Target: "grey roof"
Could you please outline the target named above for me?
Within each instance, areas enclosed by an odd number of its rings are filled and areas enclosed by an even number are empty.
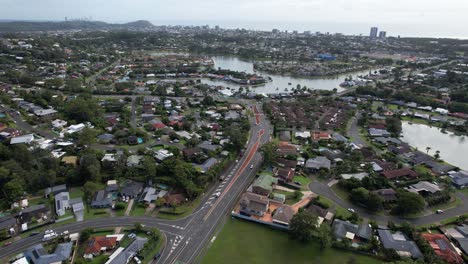
[[[134,197],[138,195],[141,192],[143,185],[142,183],[132,181],[121,189],[120,193],[123,195]]]
[[[54,194],[54,195],[61,192],[67,191],[67,188],[65,184],[61,184],[63,185],[52,186],[54,187],[49,187],[45,189],[45,195],[48,196],[50,194]]]
[[[368,131],[370,136],[373,137],[380,137],[389,136],[390,134],[387,130],[383,129],[379,129],[371,128]]]
[[[106,262],[106,264],[124,264],[128,263],[130,259],[138,253],[144,246],[148,239],[140,237],[136,237],[134,241],[128,246],[119,254],[113,259],[110,261]]]
[[[66,243],[58,244],[53,254],[49,254],[41,244],[36,245],[27,249],[24,254],[27,259],[35,264],[41,264],[60,263],[70,258],[72,251],[73,242],[71,242]]]
[[[146,187],[143,192],[145,194],[141,197],[140,201],[146,202],[149,203],[154,201],[160,198],[163,198],[167,193],[167,191],[163,190],[158,190],[152,187]]]
[[[333,231],[336,237],[341,239],[346,238],[346,234],[349,233],[353,233],[357,237],[368,240],[371,238],[372,234],[372,230],[368,224],[363,224],[359,225],[353,224],[347,221],[344,221],[339,219],[335,219],[333,223]]]
[[[439,175],[444,174],[445,174],[450,171],[455,169],[456,167],[452,165],[444,164],[438,162],[433,160],[427,160],[429,161],[425,161],[424,164],[425,165],[430,168],[433,172]]]
[[[399,240],[395,239],[394,235],[389,230],[385,230],[379,229],[378,232],[380,239],[381,242],[385,248],[389,249],[393,249],[397,251],[398,252],[406,252],[410,253],[413,258],[423,258],[423,256],[421,252],[414,241],[403,240]],[[406,238],[403,234],[399,233],[397,233],[398,237],[400,237],[406,239]]]
[[[425,181],[421,181],[417,183],[410,186],[409,189],[410,191],[414,192],[418,192],[425,191],[431,193],[435,193],[442,190],[440,187],[432,183]]]
[[[202,142],[197,146],[204,150],[211,151],[215,151],[220,148],[222,147],[220,145],[212,144],[208,141],[204,141]]]
[[[0,218],[0,230],[7,229],[15,225],[16,223],[16,219],[12,216],[7,216]]]
[[[464,224],[465,225],[460,225],[455,227],[456,230],[465,237],[468,237],[468,225]]]
[[[294,208],[293,210],[292,206],[287,205],[283,205],[278,208],[277,209],[273,217],[272,216],[273,221],[280,222],[280,223],[289,225],[290,221],[294,215],[295,213]]]
[[[216,158],[209,158],[202,164],[201,165],[195,164],[196,167],[200,168],[202,172],[206,172],[214,166],[218,161]]]
[[[457,242],[462,251],[466,254],[468,254],[468,238],[464,237],[460,237],[462,238],[454,238]]]
[[[92,201],[91,202],[91,206],[94,207],[108,207],[112,206],[112,200],[113,199],[109,198],[108,193],[104,190],[100,190],[95,193],[95,194]]]
[[[306,168],[320,170],[318,169],[325,168],[329,169],[331,165],[331,161],[325,157],[323,156],[317,156],[316,158],[310,159],[307,160],[305,166]]]
[[[338,133],[333,133],[332,135],[334,140],[337,141],[343,142],[347,142],[348,140],[347,138],[342,135]]]
[[[387,144],[392,143],[396,145],[400,145],[402,142],[398,139],[390,137],[389,138],[383,137],[377,137],[373,139],[376,139],[374,140],[382,144]]]
[[[468,172],[462,171],[458,172],[455,173],[451,174],[450,175],[451,180],[452,178],[452,183],[458,186],[464,186],[468,185]]]

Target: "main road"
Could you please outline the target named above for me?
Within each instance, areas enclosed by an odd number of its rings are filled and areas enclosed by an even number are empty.
[[[258,151],[260,147],[269,140],[271,128],[261,111],[261,107],[255,103],[249,103],[253,113],[252,124],[245,152],[238,162],[227,171],[224,180],[213,187],[205,194],[198,208],[188,217],[177,220],[165,220],[148,217],[120,217],[88,220],[56,227],[57,233],[66,230],[70,232],[78,232],[88,227],[93,228],[129,227],[136,223],[140,223],[149,228],[155,227],[161,230],[167,236],[167,242],[158,263],[193,263],[212,237],[216,228],[230,212],[241,193],[250,183],[261,165],[262,158]],[[42,235],[38,235],[23,238],[6,247],[0,248],[0,259],[4,260],[8,257],[41,242]],[[219,198],[215,193],[220,193]]]

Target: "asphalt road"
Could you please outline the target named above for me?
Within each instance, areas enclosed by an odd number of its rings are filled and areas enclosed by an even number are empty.
[[[444,210],[442,214],[431,213],[417,218],[405,218],[397,216],[387,215],[375,215],[363,208],[355,205],[348,201],[342,199],[334,193],[332,189],[326,184],[318,181],[314,181],[309,184],[309,188],[312,192],[325,197],[331,200],[338,205],[344,208],[353,208],[357,214],[361,217],[385,224],[389,221],[396,223],[408,222],[414,225],[426,225],[436,223],[446,219],[465,214],[468,210],[468,197],[460,192],[455,195],[461,200],[461,203],[456,207]]]
[[[252,127],[249,140],[244,154],[237,164],[227,171],[224,181],[214,186],[203,197],[199,207],[195,210],[193,214],[185,218],[177,220],[165,220],[148,217],[123,217],[96,219],[64,225],[53,229],[58,232],[66,230],[72,233],[81,231],[86,228],[104,228],[132,226],[136,223],[140,223],[150,228],[154,227],[160,229],[167,237],[167,243],[157,263],[175,263],[176,261],[184,263],[193,263],[210,240],[216,228],[223,218],[227,216],[240,194],[248,185],[255,175],[257,170],[261,165],[262,158],[258,151],[261,145],[268,141],[271,129],[269,124],[265,119],[262,113],[258,112],[252,119]],[[42,234],[23,238],[6,247],[0,248],[0,259],[5,259],[34,245],[41,242]],[[216,198],[214,193],[221,192],[220,198]]]

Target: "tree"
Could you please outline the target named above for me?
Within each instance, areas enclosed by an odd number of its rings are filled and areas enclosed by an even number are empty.
[[[83,230],[80,234],[80,235],[79,239],[80,243],[84,243],[85,242],[89,239],[91,235],[94,231],[92,228],[87,228]]]
[[[79,145],[83,146],[92,144],[93,143],[96,141],[97,132],[93,129],[86,127],[78,134],[78,141]]]
[[[85,183],[82,188],[83,189],[84,197],[86,203],[90,204],[95,192],[99,190],[99,186],[95,183],[89,181]]]
[[[91,180],[95,182],[100,182],[101,178],[100,169],[101,171],[101,165],[95,154],[86,154],[81,157],[79,169],[79,173],[82,180],[87,181],[87,180]]]
[[[24,193],[23,185],[21,184],[19,180],[15,179],[8,181],[3,187],[3,190],[5,194],[5,198],[6,198],[9,203],[10,201],[10,203],[15,201],[22,197]]]
[[[425,205],[425,202],[423,198],[419,194],[403,191],[399,193],[399,196],[397,200],[397,205],[393,208],[393,212],[402,215],[408,215],[406,214],[416,213],[424,209]]]
[[[380,210],[383,206],[383,202],[384,202],[382,197],[372,192],[369,192],[369,194],[368,199],[366,203],[367,207],[370,211],[376,211]]]
[[[157,229],[156,228],[152,228],[150,231],[150,235],[152,239],[156,241],[159,240],[160,236],[161,236],[161,232]]]
[[[263,153],[264,163],[268,165],[272,165],[275,160],[277,159],[278,155],[277,151],[278,147],[278,142],[274,141],[272,141],[262,146],[261,151]]]
[[[289,231],[292,238],[296,239],[303,242],[309,242],[313,237],[314,233],[317,228],[317,220],[318,220],[317,216],[308,211],[302,211],[295,214],[291,220],[290,227]]]
[[[427,155],[428,153],[431,149],[431,147],[427,146],[426,149]]]
[[[438,150],[436,150],[434,157],[437,161],[440,157],[440,151]]]
[[[387,129],[388,131],[396,136],[397,136],[401,133],[402,129],[401,120],[396,117],[388,117],[384,120],[386,121]]]
[[[135,232],[139,233],[143,231],[143,227],[144,228],[142,224],[137,222],[137,223],[134,224],[134,228]]]
[[[294,190],[293,197],[296,199],[300,199],[303,195],[301,191],[297,190],[295,192]]]
[[[330,225],[329,225],[326,223],[322,223],[318,229],[317,232],[317,237],[318,235],[321,250],[324,250],[331,247],[332,241],[332,233]]]

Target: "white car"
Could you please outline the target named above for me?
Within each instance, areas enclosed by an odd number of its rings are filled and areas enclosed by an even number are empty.
[[[250,169],[253,169],[253,164],[251,164],[250,167]]]
[[[352,213],[355,213],[355,210],[352,208],[348,208],[347,210]]]
[[[218,193],[214,193],[214,196],[217,198],[219,198],[221,194],[221,192],[216,192]]]
[[[135,255],[134,259],[137,264],[141,264],[142,263],[140,259],[136,256]]]
[[[439,210],[436,211],[437,214],[441,214],[445,211],[439,209]]]
[[[69,235],[69,231],[67,230],[66,230],[62,232],[61,235],[61,236],[65,236]]]

